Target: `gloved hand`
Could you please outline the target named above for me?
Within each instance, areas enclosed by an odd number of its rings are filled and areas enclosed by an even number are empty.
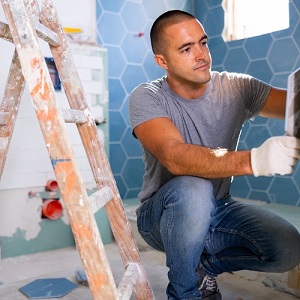
[[[295,166],[300,158],[300,140],[294,137],[286,136],[282,136],[278,137],[272,137],[268,139],[259,147],[251,149],[251,160],[252,168],[254,176],[273,176],[276,174],[282,175],[291,174],[293,171]]]

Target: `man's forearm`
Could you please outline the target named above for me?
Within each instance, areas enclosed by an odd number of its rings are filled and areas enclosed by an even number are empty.
[[[229,151],[225,149],[214,149],[188,144],[176,144],[178,145],[173,145],[168,148],[165,148],[160,158],[161,163],[174,175],[188,175],[206,178],[220,178],[253,174],[251,166],[250,151]]]

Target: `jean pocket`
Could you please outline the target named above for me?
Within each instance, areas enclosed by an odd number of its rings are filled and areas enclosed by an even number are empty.
[[[160,251],[164,251],[164,249],[162,243],[153,236],[152,233],[139,230],[139,232],[143,238],[146,242],[148,244],[155,249]]]

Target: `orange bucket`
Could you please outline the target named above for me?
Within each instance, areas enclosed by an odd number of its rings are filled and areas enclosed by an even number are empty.
[[[53,199],[49,199],[43,202],[42,211],[42,215],[47,218],[52,220],[56,220],[60,218],[62,214],[63,210],[63,208],[61,204],[58,200]]]

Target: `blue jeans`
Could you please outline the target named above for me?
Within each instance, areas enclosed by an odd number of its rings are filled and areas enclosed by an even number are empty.
[[[200,279],[196,268],[201,267],[205,273],[215,276],[224,272],[230,272],[245,269],[266,272],[285,272],[296,266],[300,260],[300,236],[296,228],[285,220],[259,206],[249,205],[236,201],[229,197],[215,201],[211,182],[205,179],[189,176],[178,176],[169,181],[157,191],[155,195],[142,204],[137,210],[137,222],[140,234],[149,245],[156,249],[166,253],[166,263],[169,269],[168,275],[169,281],[167,289],[168,299],[196,300],[201,299],[197,286]]]

